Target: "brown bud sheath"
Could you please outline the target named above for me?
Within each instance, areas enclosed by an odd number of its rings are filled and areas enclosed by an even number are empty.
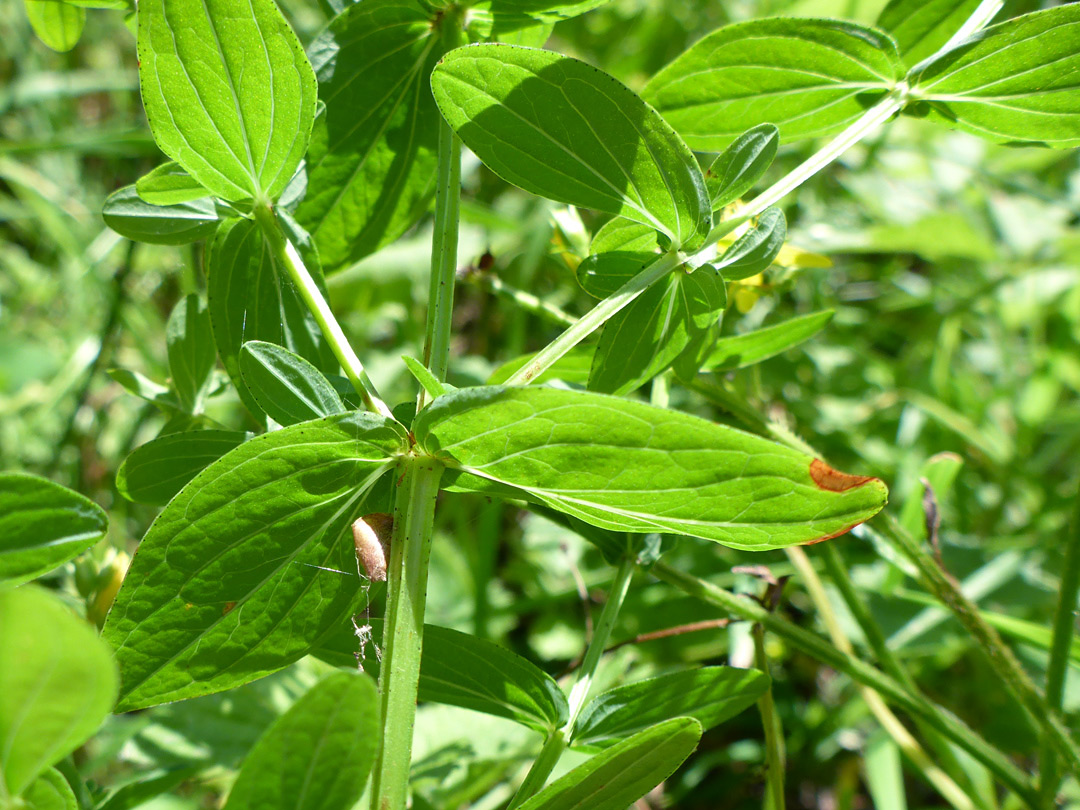
[[[387,558],[393,525],[393,516],[386,513],[371,513],[355,521],[352,526],[356,556],[370,581],[385,581],[387,577]]]

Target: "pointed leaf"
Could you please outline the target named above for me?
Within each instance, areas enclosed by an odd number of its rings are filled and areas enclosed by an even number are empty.
[[[463,47],[448,53],[432,74],[432,89],[443,116],[487,166],[504,179],[528,191],[558,201],[615,214],[643,223],[665,233],[676,246],[691,246],[703,240],[711,226],[711,212],[701,172],[691,152],[663,119],[634,93],[612,77],[583,62],[548,51],[498,44]]]
[[[231,201],[260,197],[276,198],[286,186],[305,153],[315,111],[316,79],[296,36],[272,0],[142,0],[138,4],[138,47],[140,84],[148,121],[158,146],[215,196]]]
[[[306,160],[308,193],[296,211],[297,221],[310,232],[328,270],[359,259],[396,239],[426,212],[434,193],[438,114],[427,79],[444,50],[432,12],[414,0],[364,0],[337,16],[309,48],[326,109],[316,119]]]
[[[188,413],[198,413],[216,363],[216,354],[212,336],[209,312],[205,303],[196,294],[190,294],[179,302],[173,310],[166,325],[167,355],[174,388],[182,406]]]
[[[107,516],[99,506],[83,496],[46,479],[19,473],[0,474],[0,580],[9,585],[27,581],[54,569],[90,548],[104,536],[107,528]]]
[[[273,672],[301,658],[330,627],[347,620],[362,596],[354,580],[315,568],[355,569],[351,524],[361,514],[365,494],[393,464],[405,441],[394,424],[371,414],[348,413],[287,427],[245,442],[195,477],[165,508],[143,538],[102,634],[114,646],[122,674],[121,711],[228,689]]]
[[[138,195],[135,186],[125,186],[108,197],[103,206],[102,216],[106,224],[117,233],[131,240],[155,244],[178,245],[187,244],[213,235],[221,218],[216,204],[211,198],[205,197],[185,203],[165,206],[153,205],[142,200]]]
[[[129,454],[118,469],[116,479],[117,489],[124,498],[136,502],[163,506],[202,470],[251,437],[249,433],[238,431],[212,430],[189,430],[160,436],[142,445]]]
[[[245,760],[225,806],[225,810],[350,810],[359,800],[376,755],[380,731],[378,694],[374,682],[365,674],[340,672],[330,675],[309,690],[259,738]]]
[[[1080,49],[1076,48],[1080,23],[1080,5],[1073,3],[1024,15],[985,29],[911,74],[908,79],[914,97],[929,100],[929,118],[997,142],[1039,143],[1060,149],[1080,145]]]
[[[62,774],[54,768],[50,768],[35,780],[21,798],[25,804],[26,810],[79,810],[78,802],[69,784]]]
[[[763,124],[746,131],[735,140],[714,161],[706,173],[706,181],[714,211],[718,210],[740,198],[754,186],[771,164],[776,154],[779,143],[779,130],[771,124]]]
[[[445,483],[457,489],[525,497],[603,528],[647,533],[659,532],[697,536],[737,548],[766,549],[822,540],[841,534],[879,512],[888,492],[879,479],[841,474],[818,460],[768,440],[686,414],[615,397],[563,389],[490,387],[462,389],[439,399],[418,415],[412,426],[417,442],[449,465]]]
[[[434,398],[442,395],[455,388],[439,381],[431,371],[418,360],[409,356],[402,356],[403,361],[409,371],[430,397]]]
[[[668,120],[694,150],[722,150],[747,129],[768,120],[776,125],[784,142],[828,135],[843,128],[901,79],[902,72],[895,44],[885,32],[839,20],[800,18],[771,18],[727,25],[704,37],[657,74],[646,87],[642,96]]]
[[[720,339],[712,350],[704,364],[709,370],[716,371],[747,367],[777,355],[811,338],[827,325],[834,315],[833,309],[794,318],[779,324],[739,335]]]
[[[33,585],[13,590],[0,590],[0,776],[9,795],[19,795],[47,768],[69,754],[93,734],[111,710],[117,694],[117,670],[106,646],[100,641],[91,625],[74,615],[57,597]]]
[[[344,412],[346,408],[333,386],[313,365],[297,355],[278,345],[261,341],[247,341],[242,347],[239,359],[239,366],[244,384],[264,412],[283,426]]]
[[[758,670],[729,667],[706,667],[661,676],[620,686],[599,695],[587,704],[576,725],[572,737],[575,745],[592,745],[629,736],[651,725],[677,717],[693,717],[707,730],[736,715],[753,705],[769,686],[769,678]]]
[[[238,357],[242,346],[246,341],[259,340],[282,345],[326,373],[337,373],[338,365],[319,328],[284,269],[277,267],[257,225],[249,220],[231,220],[222,224],[210,246],[207,259],[209,305],[214,339],[223,364],[244,402],[255,415],[263,411],[242,381]],[[308,263],[308,267],[318,286],[324,287],[322,276],[317,264]]]
[[[700,724],[692,718],[683,717],[671,720],[651,727],[586,761],[521,805],[520,810],[624,810],[670,776],[698,745],[702,732]]]
[[[780,253],[786,239],[786,218],[779,208],[774,207],[766,210],[760,217],[756,225],[736,240],[713,265],[729,282],[745,279],[760,273],[769,267]]]
[[[157,167],[139,179],[135,185],[138,196],[150,205],[163,206],[180,204],[208,197],[210,193],[178,164],[171,161]]]
[[[85,9],[57,0],[23,0],[27,16],[36,35],[46,46],[55,51],[64,52],[71,50],[79,40],[85,25],[86,15]]]
[[[890,0],[878,17],[877,26],[892,35],[905,65],[912,66],[937,52],[959,30],[979,4],[980,0]]]

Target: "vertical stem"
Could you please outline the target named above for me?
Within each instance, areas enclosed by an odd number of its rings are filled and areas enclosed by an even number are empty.
[[[415,717],[428,574],[436,499],[443,468],[431,457],[405,457],[394,504],[394,524],[390,547],[385,621],[379,687],[383,727],[382,742],[373,771],[372,810],[404,810],[407,803],[412,740]]]
[[[460,196],[461,141],[451,127],[440,118],[438,137],[438,160],[434,230],[433,234],[424,363],[439,381],[445,381],[447,375],[457,261]],[[427,393],[421,388],[417,405],[418,412],[426,403]]]
[[[302,299],[316,321],[349,380],[367,408],[389,419],[394,418],[389,408],[380,397],[318,287],[296,249],[286,237],[271,206],[267,204],[255,205],[253,213],[267,243],[274,261],[286,270],[295,285]]]
[[[1066,529],[1068,535],[1065,542],[1065,557],[1054,620],[1050,659],[1046,679],[1046,699],[1052,711],[1062,711],[1065,679],[1073,635],[1075,631],[1078,594],[1080,590],[1080,493],[1078,493],[1074,514]],[[1052,807],[1059,780],[1058,760],[1052,742],[1044,735],[1041,757],[1041,769],[1040,790],[1046,807]]]
[[[618,615],[627,593],[635,566],[634,558],[625,557],[620,563],[599,620],[596,626],[569,698],[568,722],[548,738],[510,804],[507,810],[514,810],[543,787],[567,746],[577,720],[587,701],[597,667],[607,646]]]
[[[783,731],[776,709],[771,684],[757,702],[762,719],[766,752],[766,807],[770,810],[785,810],[784,784],[785,759]],[[755,666],[768,676],[769,670],[767,657],[764,644],[764,628],[760,623],[753,626],[753,634],[755,649]]]

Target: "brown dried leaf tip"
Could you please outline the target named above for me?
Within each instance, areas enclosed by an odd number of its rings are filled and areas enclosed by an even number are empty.
[[[821,489],[833,492],[843,492],[857,487],[874,480],[873,476],[860,476],[848,474],[838,471],[819,459],[815,459],[810,463],[809,474],[814,483]]]
[[[387,558],[393,526],[393,516],[386,513],[371,513],[355,521],[352,526],[356,557],[370,581],[385,581],[387,577]]]

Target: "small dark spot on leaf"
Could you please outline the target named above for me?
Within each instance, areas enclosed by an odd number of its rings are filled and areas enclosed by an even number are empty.
[[[236,601],[227,601],[223,607],[222,612],[222,616],[226,615],[233,610],[236,605]]]

